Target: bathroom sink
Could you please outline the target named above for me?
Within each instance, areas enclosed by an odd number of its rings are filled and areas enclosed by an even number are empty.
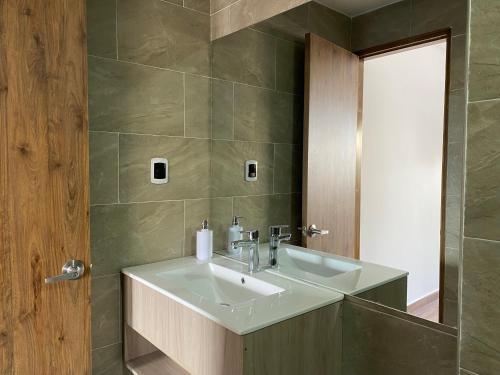
[[[278,252],[278,258],[282,269],[288,269],[290,273],[295,272],[299,274],[305,273],[322,277],[329,278],[346,272],[350,272],[361,268],[360,266],[344,261],[315,253],[302,251],[290,248],[281,248]]]
[[[179,289],[183,288],[187,290],[195,296],[208,300],[223,306],[237,306],[240,304],[249,302],[253,300],[285,291],[285,289],[255,278],[213,263],[205,263],[193,267],[158,273],[158,276],[167,281],[171,288]]]
[[[273,324],[342,300],[344,296],[337,292],[289,278],[265,272],[259,272],[249,275],[245,264],[216,255],[209,261],[200,261],[193,257],[187,257],[161,262],[126,268],[122,270],[125,275],[138,282],[206,317],[240,335],[249,333]]]

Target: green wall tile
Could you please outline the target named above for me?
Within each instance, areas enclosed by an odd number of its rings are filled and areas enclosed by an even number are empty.
[[[350,35],[351,37],[351,19],[348,17],[316,2],[309,2],[309,16],[308,20],[309,31],[325,38],[344,48],[349,49],[351,42]]]
[[[212,63],[213,77],[233,81],[244,83],[261,87],[275,88],[275,38],[261,32],[247,28],[213,42]]]
[[[498,302],[500,298],[500,275],[499,271],[500,265],[500,242],[471,239],[465,238],[463,246],[462,306],[461,323],[461,340],[460,344],[461,352],[461,366],[479,374],[500,374],[500,306]]]
[[[87,48],[89,54],[103,57],[116,58],[116,0],[86,0],[87,10]]]
[[[410,36],[411,16],[411,5],[409,0],[398,2],[374,11],[352,18],[352,30],[351,49],[354,51],[385,43],[390,42]]]
[[[211,0],[211,13],[214,13],[230,5],[239,0]]]
[[[170,200],[208,197],[210,180],[210,140],[177,138],[173,137],[137,135],[120,135],[120,202],[132,202]],[[169,181],[165,184],[158,185],[150,183],[150,159],[155,157],[167,158],[169,163]]]
[[[274,195],[253,196],[245,197],[234,197],[234,214],[245,218],[243,222],[245,230],[256,229],[260,230],[260,242],[264,243],[268,241],[268,230],[270,225],[289,225],[288,231],[293,235],[292,241],[297,241],[299,238],[299,233],[296,229],[300,224],[300,194],[276,194]]]
[[[459,268],[459,249],[445,248],[445,257],[444,280],[443,303],[443,323],[450,326],[457,327],[458,311],[458,302]]]
[[[137,62],[138,63],[209,76],[210,72],[210,16],[159,0],[118,0],[118,54],[120,59]]]
[[[464,34],[459,36],[455,36],[451,38],[451,47],[450,70],[450,89],[453,90],[459,89],[463,89],[465,84],[466,68],[465,70],[466,62],[466,38]]]
[[[258,23],[251,27],[255,29],[282,39],[304,43],[304,36],[310,31],[308,26],[309,10],[309,4],[304,4],[290,10]]]
[[[123,346],[120,342],[119,344],[117,344],[98,349],[92,351],[92,375],[123,375],[123,363],[122,354]]]
[[[413,0],[412,6],[413,8],[412,27],[412,31],[414,35],[430,32],[449,27],[451,27],[453,35],[464,34],[466,30],[467,18],[467,0]]]
[[[208,13],[206,14],[210,13],[210,0],[184,0],[184,7],[200,11],[201,12]]]
[[[465,208],[465,235],[469,237],[482,238],[493,240],[500,240],[500,192],[498,182],[500,171],[500,100],[474,103],[469,104],[467,131],[466,197]]]
[[[233,90],[234,86],[233,82],[214,79],[212,82],[212,139],[234,139],[234,121],[233,117],[234,101],[233,102],[234,94]]]
[[[184,117],[183,78],[181,73],[163,70],[128,63],[89,57],[89,108],[90,130],[98,130],[154,134],[177,135],[183,136],[184,132]]]
[[[498,21],[500,18],[500,3],[496,0],[471,0],[472,14],[471,19],[469,82],[469,100],[471,101],[500,98],[500,24]]]
[[[234,100],[234,115],[235,139],[248,141],[291,143],[298,142],[300,133],[302,129],[302,122],[301,111],[302,97],[298,97],[294,95],[255,87],[237,84],[235,85]]]
[[[301,190],[302,174],[302,151],[300,145],[279,144],[275,144],[274,165],[275,163],[274,174],[274,193],[281,193],[300,192]]]
[[[449,96],[448,119],[448,143],[464,143],[465,139],[465,121],[466,111],[465,94],[464,90],[451,91]]]
[[[90,200],[91,204],[118,203],[118,133],[90,132],[89,137],[90,171]]]
[[[449,143],[447,147],[447,170],[446,193],[452,195],[461,196],[462,192],[463,176],[463,168],[464,164],[463,157],[463,143]]]
[[[453,248],[458,249],[460,245],[460,231],[461,203],[462,201],[460,196],[455,196],[451,195],[446,197],[446,209],[445,232],[445,246]]]
[[[92,278],[92,348],[98,348],[121,342],[121,298],[120,285],[121,283],[120,274],[109,276]]]
[[[305,52],[304,45],[300,43],[287,41],[282,39],[278,39],[276,49],[276,70],[277,90],[289,92],[291,93],[302,94],[304,90],[304,68]]]
[[[231,225],[232,211],[232,198],[217,198],[213,199],[208,199],[186,200],[185,233],[185,255],[196,255],[196,232],[200,229],[201,223],[203,219],[208,219],[209,223],[209,228],[213,230],[213,247],[214,251],[223,249],[227,238],[227,228]]]
[[[248,142],[226,141],[219,140],[212,142],[212,171],[211,180],[212,197],[218,197],[244,195],[269,194],[273,192],[273,145],[264,143]],[[258,180],[254,182],[248,182],[244,180],[244,164],[246,160],[258,160]]]
[[[185,137],[210,138],[211,134],[211,80],[205,77],[186,75],[185,80]]]
[[[114,274],[119,273],[123,267],[149,263],[179,257],[183,255],[184,225],[184,205],[182,201],[171,201],[169,202],[157,202],[137,204],[123,204],[96,206],[91,207],[91,238],[93,267],[92,272],[94,276]]]

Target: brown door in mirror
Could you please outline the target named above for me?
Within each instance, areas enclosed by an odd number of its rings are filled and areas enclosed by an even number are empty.
[[[306,39],[304,142],[303,198],[303,243],[305,247],[353,258],[359,258],[357,239],[358,213],[357,192],[357,139],[358,115],[361,92],[361,63],[358,56],[314,34],[307,34]]]
[[[86,31],[85,0],[15,0],[0,2],[0,356],[0,373],[4,375],[66,374],[77,375],[90,374],[90,297],[88,195],[88,159]],[[62,277],[46,281],[47,277],[63,274],[62,268],[70,259]],[[86,268],[84,273],[76,261],[81,261]]]

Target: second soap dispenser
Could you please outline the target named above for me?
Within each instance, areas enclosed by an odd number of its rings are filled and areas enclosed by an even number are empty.
[[[243,240],[243,233],[242,235],[243,228],[240,224],[240,220],[243,217],[238,216],[234,216],[232,220],[232,225],[228,229],[228,233],[227,252],[230,254],[237,254],[241,251],[241,247],[235,246],[232,244],[234,241]]]

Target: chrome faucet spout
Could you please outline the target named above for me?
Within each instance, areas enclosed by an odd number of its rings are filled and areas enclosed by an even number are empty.
[[[277,225],[269,227],[269,259],[268,268],[278,268],[278,249],[281,241],[290,241],[292,236],[290,233],[286,234],[282,234],[282,228],[288,228],[288,225]]]
[[[248,272],[251,273],[259,271],[259,265],[260,261],[259,256],[259,234],[258,230],[252,230],[248,231],[242,231],[241,233],[247,234],[249,238],[243,240],[239,240],[231,242],[232,246],[244,247],[248,247],[248,252],[249,256],[248,261]]]

